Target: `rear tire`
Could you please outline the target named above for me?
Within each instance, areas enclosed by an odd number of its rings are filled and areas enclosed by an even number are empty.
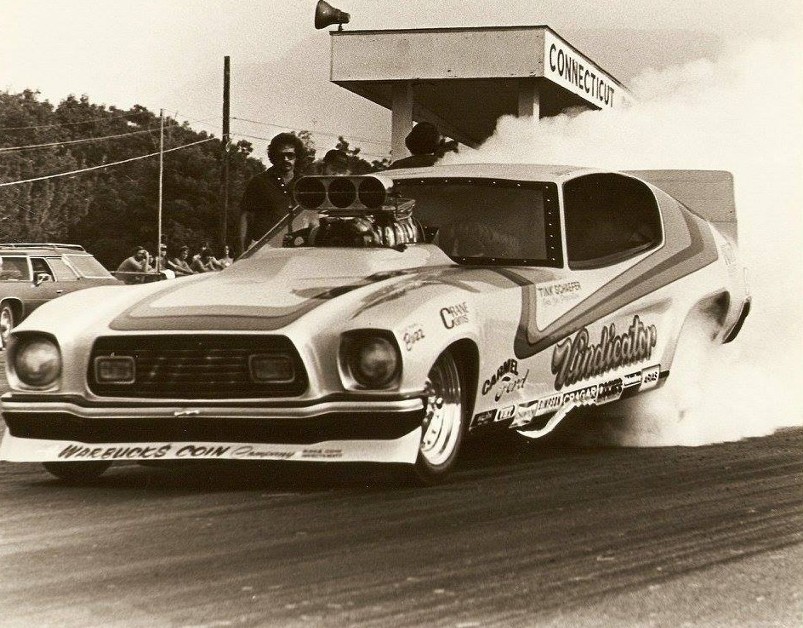
[[[96,479],[101,475],[111,466],[111,462],[99,461],[88,461],[84,462],[47,462],[43,463],[43,467],[51,474],[64,481],[72,483],[81,483],[90,481]]]
[[[10,303],[4,302],[0,307],[0,348],[5,348],[7,345],[9,335],[15,325],[15,318],[13,309]]]
[[[466,422],[465,417],[466,393],[462,383],[461,373],[453,356],[449,351],[439,356],[429,373],[427,380],[427,403],[425,416],[422,426],[422,437],[417,461],[414,466],[416,479],[422,484],[434,484],[442,481],[455,465],[463,440]]]

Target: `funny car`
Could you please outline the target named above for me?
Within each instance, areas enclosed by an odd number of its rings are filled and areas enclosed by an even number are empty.
[[[711,171],[610,172],[587,168],[520,164],[463,164],[384,172],[361,176],[310,176],[295,184],[296,206],[282,223],[222,272],[127,288],[96,288],[44,305],[10,334],[7,363],[10,391],[1,398],[6,430],[0,449],[0,460],[42,462],[51,473],[74,481],[98,476],[115,461],[158,461],[196,459],[395,463],[426,484],[440,480],[452,469],[467,438],[492,439],[514,432],[534,439],[546,435],[575,408],[606,404],[660,387],[671,373],[675,350],[687,320],[699,312],[712,319],[717,329],[713,342],[728,342],[736,336],[750,308],[744,269],[737,259],[733,182],[728,172]]]

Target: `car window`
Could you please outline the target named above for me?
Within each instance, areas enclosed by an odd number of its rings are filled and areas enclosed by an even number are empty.
[[[32,257],[30,259],[34,279],[39,275],[43,275],[47,276],[48,280],[53,281],[56,279],[53,271],[44,258]]]
[[[0,268],[0,281],[30,281],[31,277],[27,257],[21,256],[2,256],[2,265]]]
[[[78,277],[74,271],[60,258],[49,258],[49,262],[52,269],[55,273],[55,277],[57,281],[77,281]]]
[[[616,174],[593,174],[575,178],[563,185],[567,246],[569,267],[575,269],[596,268],[617,263],[657,246],[661,240],[661,225],[660,214],[655,196],[647,185],[636,179]]]
[[[394,184],[401,197],[415,199],[413,215],[422,225],[426,233],[434,234],[432,242],[442,248],[446,254],[461,263],[492,263],[555,266],[562,265],[556,186],[545,183],[482,179],[443,179],[399,180]]]
[[[64,256],[69,265],[81,276],[87,278],[112,278],[111,273],[91,255],[87,254],[70,254]]]

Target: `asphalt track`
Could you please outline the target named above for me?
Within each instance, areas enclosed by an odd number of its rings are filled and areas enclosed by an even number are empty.
[[[613,626],[803,626],[803,427],[762,438],[698,448],[626,449],[582,449],[554,443],[518,447],[504,456],[470,456],[448,484],[422,490],[370,467],[204,464],[166,470],[129,465],[115,467],[90,487],[67,486],[49,477],[38,465],[0,463],[0,625],[5,626]]]

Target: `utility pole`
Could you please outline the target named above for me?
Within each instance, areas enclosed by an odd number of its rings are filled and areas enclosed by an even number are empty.
[[[221,231],[220,235],[221,249],[228,243],[229,167],[230,121],[230,58],[227,54],[224,58],[223,114],[222,125],[222,144],[223,142],[221,161],[221,179],[220,194],[222,207],[221,214]]]
[[[163,183],[164,161],[164,110],[160,108],[160,137],[159,160],[159,174],[158,197],[158,213],[157,240],[155,268],[158,273],[162,270],[161,265],[162,225],[163,199]]]

